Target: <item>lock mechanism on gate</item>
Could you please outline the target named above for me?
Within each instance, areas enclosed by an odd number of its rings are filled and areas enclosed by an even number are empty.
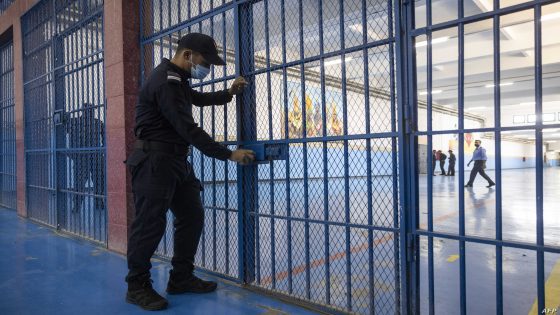
[[[54,111],[53,116],[53,121],[54,125],[60,125],[64,124],[64,111],[63,109],[59,109],[59,110]]]
[[[288,153],[288,144],[271,144],[261,143],[259,144],[244,145],[244,149],[251,150],[255,152],[255,163],[262,164],[275,160],[286,160]]]

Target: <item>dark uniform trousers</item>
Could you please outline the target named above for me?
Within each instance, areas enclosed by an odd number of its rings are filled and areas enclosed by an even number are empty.
[[[494,184],[494,183],[490,177],[485,173],[484,168],[485,161],[481,160],[477,160],[473,161],[475,162],[473,169],[472,169],[470,174],[470,178],[468,182],[468,186],[473,184],[477,174],[480,174],[483,178],[487,180],[489,184]]]
[[[136,215],[133,221],[127,251],[129,273],[126,280],[131,280],[138,276],[148,274],[151,267],[150,260],[165,232],[166,224],[166,213],[169,208],[175,216],[174,227],[174,255],[172,259],[173,270],[180,272],[192,272],[194,260],[204,223],[204,212],[200,195],[202,187],[199,180],[195,176],[191,165],[186,160],[186,155],[175,155],[158,151],[145,151],[137,148],[126,161],[132,174],[132,186],[136,211]]]
[[[448,167],[448,172],[447,174],[451,176],[454,176],[455,174],[455,161],[451,161],[450,159]]]
[[[439,162],[440,164],[440,170],[442,175],[445,175],[446,173],[444,168],[445,162],[446,161],[442,159],[441,158]]]

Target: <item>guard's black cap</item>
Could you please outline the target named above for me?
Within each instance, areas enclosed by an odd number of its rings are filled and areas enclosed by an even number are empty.
[[[179,49],[183,48],[190,49],[203,55],[203,56],[208,63],[216,65],[225,65],[225,61],[219,56],[215,40],[211,37],[207,35],[200,33],[191,33],[184,36],[177,42]]]

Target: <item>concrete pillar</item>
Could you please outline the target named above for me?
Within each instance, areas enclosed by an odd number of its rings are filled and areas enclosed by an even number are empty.
[[[136,104],[140,78],[139,17],[139,2],[123,0],[104,0],[105,82],[107,105],[106,119],[107,161],[108,238],[108,249],[126,254],[126,246],[129,233],[129,224],[134,216],[134,208],[130,180],[130,175],[124,163],[131,149],[135,138],[133,132],[135,104]]]

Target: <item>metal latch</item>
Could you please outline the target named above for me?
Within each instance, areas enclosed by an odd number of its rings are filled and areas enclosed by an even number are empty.
[[[258,144],[245,145],[243,149],[251,150],[255,152],[255,163],[263,164],[274,160],[286,160],[288,155],[288,144],[274,144],[260,143]]]
[[[60,125],[64,124],[64,111],[63,109],[59,109],[59,110],[54,111],[53,115],[53,119],[54,125]]]

